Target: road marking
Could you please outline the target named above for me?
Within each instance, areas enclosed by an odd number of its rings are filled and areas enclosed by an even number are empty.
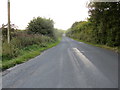
[[[91,72],[92,77],[94,77],[95,78],[97,75],[98,77],[95,79],[100,81],[100,83],[106,82],[108,85],[112,85],[113,87],[114,83],[109,80],[92,62],[90,62],[90,60],[83,53],[81,53],[82,52],[77,49],[77,48],[72,48],[73,52],[75,52],[80,59],[84,64],[88,70],[89,71]],[[95,77],[94,76],[95,76]],[[118,86],[118,85],[117,85]],[[116,86],[115,86],[116,87]]]
[[[93,67],[93,65],[88,58],[84,55],[82,54],[84,53],[80,52],[77,48],[72,48],[73,50],[82,61],[87,67]]]
[[[75,63],[77,67],[79,67],[79,63],[77,59],[74,54],[69,50],[71,49],[68,49],[68,53],[70,57],[72,60],[73,61],[74,60],[73,64],[74,63]],[[80,70],[78,68],[76,69]]]
[[[85,44],[82,42],[77,42],[80,44]]]

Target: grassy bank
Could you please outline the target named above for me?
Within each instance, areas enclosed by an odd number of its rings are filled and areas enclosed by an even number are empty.
[[[103,48],[117,52],[119,52],[120,54],[120,49],[117,48],[119,47],[112,47],[105,45],[96,44],[88,42],[81,40],[73,38],[74,40],[86,43],[87,44],[92,45],[98,47]]]
[[[32,58],[37,57],[35,56],[41,55],[39,54],[45,50],[57,45],[58,43],[59,45],[60,40],[60,38],[58,41],[46,43],[47,44],[40,46],[42,45],[38,45],[36,44],[32,45],[20,50],[20,55],[17,57],[13,59],[9,60],[3,60],[2,63],[2,70],[5,70],[18,64],[24,63],[25,62]]]

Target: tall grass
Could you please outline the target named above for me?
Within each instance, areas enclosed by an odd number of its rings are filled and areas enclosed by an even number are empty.
[[[9,44],[7,43],[6,36],[3,35],[2,52],[2,66],[0,66],[0,69],[5,70],[11,67],[21,63],[25,62],[30,59],[38,55],[43,51],[56,45],[61,41],[57,38],[60,38],[62,35],[63,34],[57,31],[56,30],[55,35],[54,37],[44,36],[46,35],[34,34],[28,34],[28,32],[26,31],[16,31],[12,33],[11,34],[11,40]]]
[[[33,45],[26,47],[25,48],[20,50],[20,55],[15,58],[8,60],[3,60],[2,65],[2,70],[5,70],[18,64],[23,63],[27,61],[32,58],[33,58],[38,55],[40,55],[41,52],[56,45],[60,42],[58,41],[57,41],[53,43],[47,43],[46,46],[42,47],[44,46],[41,47],[40,45]]]
[[[9,60],[14,58],[20,55],[21,53],[21,49],[27,48],[29,46],[34,45],[38,45],[42,47],[45,47],[47,43],[52,42],[53,42],[55,41],[51,38],[47,36],[45,36],[38,34],[28,34],[24,32],[18,32],[14,34],[9,44],[8,45],[7,40],[5,40],[3,41],[2,50],[2,60]]]

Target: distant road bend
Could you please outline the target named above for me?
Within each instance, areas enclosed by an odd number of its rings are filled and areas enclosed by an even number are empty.
[[[118,60],[117,53],[104,49],[96,47],[80,42],[74,40],[67,37],[63,36],[61,43],[55,47],[52,48],[45,51],[40,55],[36,57],[25,63],[19,65],[10,70],[10,72],[3,76],[3,88],[117,88],[118,86]]]

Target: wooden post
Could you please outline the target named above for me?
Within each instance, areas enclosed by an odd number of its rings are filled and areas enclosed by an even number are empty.
[[[8,32],[7,33],[8,43],[10,43],[10,0],[8,0]]]

